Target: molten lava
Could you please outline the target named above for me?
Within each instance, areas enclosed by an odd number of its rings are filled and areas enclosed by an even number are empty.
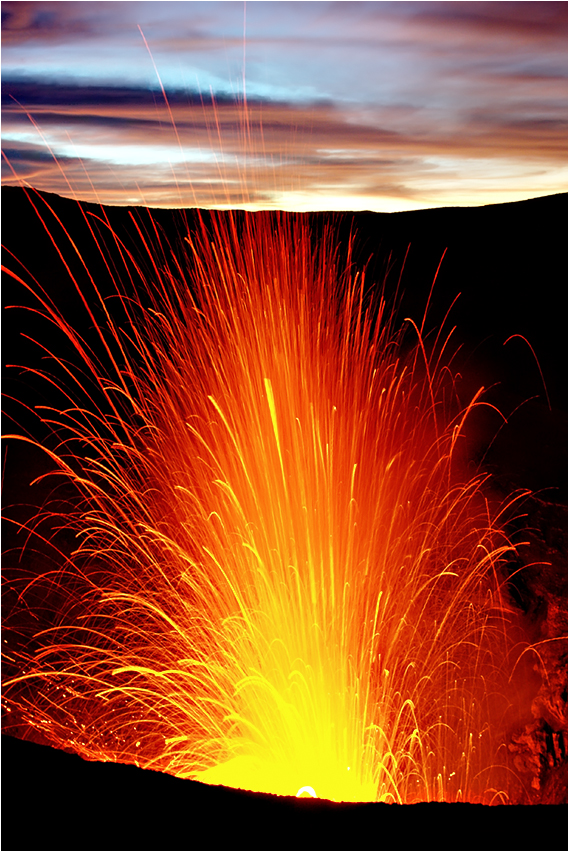
[[[39,606],[30,619],[30,647],[13,655],[16,672],[4,682],[4,705],[45,739],[91,759],[130,762],[201,781],[293,796],[305,792],[338,801],[506,801],[500,733],[509,647],[507,613],[500,590],[500,562],[512,548],[484,496],[485,476],[467,474],[459,453],[464,422],[481,395],[460,406],[450,365],[448,333],[426,334],[425,320],[395,328],[391,304],[348,265],[339,269],[333,230],[326,230],[315,249],[303,217],[268,213],[240,216],[219,212],[187,232],[187,268],[151,251],[144,295],[127,285],[137,264],[122,246],[125,270],[115,283],[122,320],[96,289],[82,296],[95,324],[99,350],[90,348],[47,294],[34,284],[40,309],[76,349],[76,364],[58,362],[67,379],[56,382],[68,401],[58,411],[43,412],[58,441],[45,447],[56,474],[72,485],[78,498],[62,519],[77,534],[77,549],[54,571],[41,569],[21,579],[20,609],[39,599],[58,599],[57,613],[47,624]]]

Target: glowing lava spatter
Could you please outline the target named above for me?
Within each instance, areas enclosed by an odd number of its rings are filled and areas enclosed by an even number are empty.
[[[128,761],[197,780],[295,796],[300,788],[337,801],[505,800],[498,762],[501,683],[508,649],[506,616],[496,569],[511,546],[483,497],[484,476],[466,477],[457,456],[463,422],[479,397],[459,408],[448,363],[449,337],[442,331],[428,344],[422,326],[407,322],[407,349],[380,291],[372,297],[363,277],[337,268],[333,230],[324,232],[315,250],[303,217],[265,213],[238,217],[229,212],[212,215],[187,233],[187,269],[178,268],[169,255],[154,259],[144,300],[117,280],[121,309],[131,320],[120,326],[95,288],[91,294],[100,350],[97,358],[46,294],[35,287],[41,309],[76,348],[77,364],[65,364],[67,405],[44,415],[58,433],[59,449],[48,449],[54,467],[80,495],[64,522],[78,532],[78,550],[58,569],[22,579],[21,602],[31,601],[38,589],[59,601],[57,616],[34,635],[33,648],[13,659],[18,671],[4,683],[4,704],[50,741],[93,759]],[[125,271],[134,265],[124,249]]]

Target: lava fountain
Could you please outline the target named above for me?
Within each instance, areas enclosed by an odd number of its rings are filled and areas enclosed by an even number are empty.
[[[502,726],[512,646],[501,566],[513,546],[501,528],[501,509],[492,509],[485,496],[486,476],[469,474],[460,450],[464,424],[473,408],[483,404],[482,389],[464,406],[455,392],[450,332],[427,333],[427,317],[395,327],[395,310],[381,286],[372,287],[338,251],[332,226],[314,239],[305,216],[275,213],[198,212],[185,233],[185,266],[149,228],[138,232],[148,252],[144,268],[102,216],[83,213],[103,257],[111,244],[123,259],[121,272],[106,261],[115,282],[114,298],[103,296],[93,278],[87,294],[67,266],[90,320],[92,338],[84,338],[46,292],[12,261],[6,272],[37,299],[36,306],[75,357],[58,355],[54,344],[40,344],[49,365],[34,373],[52,386],[62,405],[38,412],[52,435],[42,443],[54,478],[75,495],[50,523],[76,535],[75,550],[9,581],[18,592],[17,607],[4,616],[28,637],[7,653],[8,675],[3,683],[7,730],[14,718],[33,735],[90,759],[128,762],[205,782],[286,795],[306,794],[341,801],[508,801]],[[24,525],[28,538],[42,537],[49,506]],[[46,201],[30,192],[30,199],[44,218]],[[81,261],[81,248],[69,242],[67,251]],[[9,439],[35,441],[22,433]]]

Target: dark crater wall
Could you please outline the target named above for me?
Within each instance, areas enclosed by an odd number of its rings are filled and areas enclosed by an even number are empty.
[[[3,782],[2,850],[186,850],[190,849],[271,850],[315,849],[482,850],[562,850],[567,848],[567,806],[494,806],[429,803],[407,806],[376,804],[336,804],[320,800],[270,796],[210,786],[130,766],[107,763],[88,763],[76,755],[2,736]]]

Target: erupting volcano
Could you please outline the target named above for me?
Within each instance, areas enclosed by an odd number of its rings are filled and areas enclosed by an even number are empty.
[[[510,766],[504,731],[512,696],[508,680],[524,650],[505,590],[505,564],[514,548],[502,526],[512,504],[489,503],[484,472],[473,474],[462,449],[465,424],[475,408],[486,405],[482,388],[465,402],[456,391],[451,324],[430,327],[428,310],[396,326],[396,301],[352,263],[349,244],[341,254],[332,221],[315,240],[306,217],[294,214],[213,212],[187,220],[184,263],[163,241],[149,213],[136,221],[142,252],[137,258],[114,232],[103,213],[82,213],[114,282],[115,294],[102,294],[95,279],[82,286],[67,265],[91,327],[83,335],[44,289],[12,260],[6,273],[30,293],[53,333],[51,340],[37,341],[47,359],[35,375],[47,383],[57,404],[37,412],[49,429],[42,443],[50,463],[54,496],[24,525],[29,544],[43,539],[43,554],[30,570],[10,570],[7,583],[19,596],[6,615],[9,675],[4,682],[4,710],[13,728],[93,760],[124,762],[204,782],[292,796],[306,795],[346,802],[509,802]],[[89,270],[71,239],[57,236],[58,252]],[[69,553],[58,550],[61,527],[77,539]],[[42,219],[52,221],[44,198],[29,194]]]
[[[567,812],[545,807],[567,801],[566,513],[566,323],[566,3],[13,3],[3,3],[3,201],[3,655],[2,730],[7,755],[3,848],[385,848],[548,848]],[[204,828],[216,842],[197,842],[195,828]]]

